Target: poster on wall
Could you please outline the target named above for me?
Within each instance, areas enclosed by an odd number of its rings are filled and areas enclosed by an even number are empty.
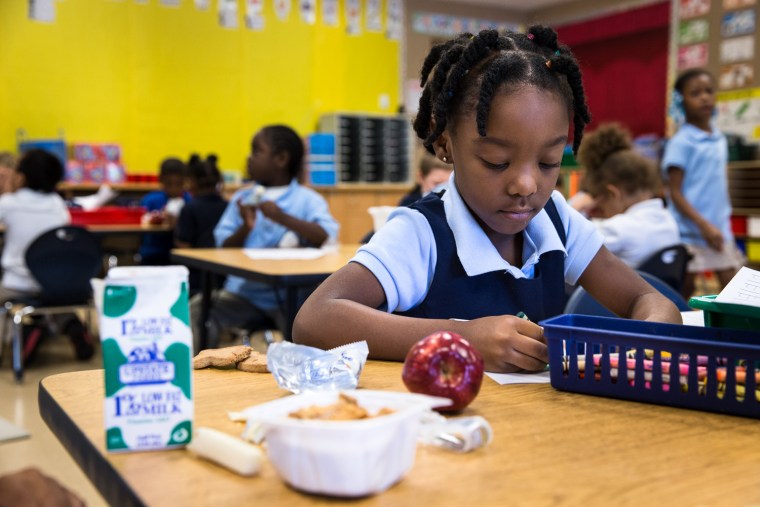
[[[737,9],[756,5],[756,0],[723,0],[723,8],[726,10]]]
[[[376,32],[382,32],[383,28],[382,23],[382,19],[381,0],[366,0],[366,13],[365,18],[367,31]]]
[[[680,45],[685,45],[708,41],[709,35],[709,22],[705,19],[695,19],[697,20],[682,21],[679,25],[679,37],[678,41]]]
[[[55,5],[55,0],[29,0],[28,7],[28,13],[29,19],[35,21],[51,23],[55,21],[56,14]]]
[[[160,0],[160,5],[168,7],[180,7],[181,3],[181,0]]]
[[[681,19],[693,18],[706,15],[710,10],[711,0],[679,0],[679,15]]]
[[[339,22],[338,4],[338,0],[322,0],[322,23],[327,26],[338,26]]]
[[[400,40],[402,36],[403,24],[403,7],[402,0],[386,0],[386,38],[393,40]]]
[[[306,23],[310,25],[314,25],[316,21],[316,0],[299,0],[299,9],[301,20]]]
[[[283,22],[288,20],[290,14],[291,8],[291,0],[274,0],[275,12],[278,19]]]
[[[741,135],[748,140],[760,140],[760,87],[740,91],[720,93],[718,96],[716,126],[723,132]]]
[[[263,15],[263,7],[264,0],[245,0],[245,26],[250,30],[260,31],[264,29],[265,23],[265,19]]]
[[[360,0],[345,0],[346,29],[348,34],[355,35],[359,35],[361,32],[361,7]]]
[[[489,29],[495,29],[501,31],[517,31],[521,27],[515,23],[507,23],[488,20],[432,13],[418,12],[412,13],[412,20],[411,25],[414,32],[430,35],[445,37],[452,37],[464,32],[476,33],[482,30]]]
[[[723,16],[721,23],[721,35],[724,37],[731,37],[754,33],[755,29],[755,13],[754,9],[747,9],[728,13]]]
[[[210,0],[194,0],[195,7],[200,10],[208,10],[210,6]]]
[[[238,9],[237,0],[218,0],[218,15],[219,25],[224,28],[234,29],[238,28]]]
[[[720,61],[723,63],[727,63],[753,59],[754,56],[755,36],[743,36],[735,38],[721,41],[720,48]]]
[[[677,63],[679,71],[689,68],[696,67],[703,67],[707,65],[708,59],[708,45],[705,43],[681,47],[678,50],[678,56]]]
[[[754,66],[748,62],[734,64],[721,66],[718,81],[719,89],[724,90],[751,87],[754,83]]]

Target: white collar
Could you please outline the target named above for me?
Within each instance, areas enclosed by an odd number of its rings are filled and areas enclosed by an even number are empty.
[[[458,257],[468,277],[495,271],[507,271],[516,278],[525,278],[533,272],[533,267],[543,253],[554,250],[566,251],[547,213],[543,210],[530,222],[524,232],[523,257],[527,259],[522,269],[514,266],[501,257],[496,248],[475,219],[459,193],[455,181],[455,173],[451,174],[446,192],[442,198],[448,224],[453,233]]]

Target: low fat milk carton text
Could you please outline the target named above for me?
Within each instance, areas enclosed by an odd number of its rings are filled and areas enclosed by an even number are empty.
[[[191,441],[193,413],[191,356],[192,358],[192,337],[189,319],[187,269],[180,266],[165,267],[129,267],[112,269],[105,281],[100,316],[100,327],[105,373],[105,412],[106,446],[108,451],[128,451],[160,449],[187,445]]]

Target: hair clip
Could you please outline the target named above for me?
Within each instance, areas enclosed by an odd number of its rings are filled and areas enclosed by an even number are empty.
[[[561,54],[559,49],[558,49],[553,53],[557,56],[559,56]]]
[[[528,33],[527,36],[528,39],[533,40],[535,39],[535,35],[532,33]]]
[[[547,60],[545,63],[546,67],[550,69],[552,68],[552,64],[551,60]]]

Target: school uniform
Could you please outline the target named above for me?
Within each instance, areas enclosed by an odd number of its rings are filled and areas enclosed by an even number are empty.
[[[229,275],[222,290],[215,291],[208,329],[209,345],[214,347],[218,342],[220,332],[231,327],[259,328],[263,326],[275,325],[282,330],[285,322],[279,303],[285,299],[285,290],[275,291],[270,285]],[[317,192],[301,185],[294,178],[288,186],[266,189],[261,201],[273,201],[286,213],[302,220],[318,224],[328,235],[327,242],[336,242],[339,226],[330,213],[326,200]],[[243,248],[274,248],[295,242],[297,246],[311,246],[302,238],[298,238],[292,231],[266,217],[258,209],[255,225],[244,241]],[[238,207],[238,201],[248,202],[254,194],[253,185],[239,190],[232,197],[214,230],[214,236],[217,247],[221,247],[226,239],[236,232],[243,223]],[[200,307],[198,298],[193,298],[190,311],[196,315]]]
[[[70,223],[70,215],[63,199],[56,192],[48,193],[34,191],[28,188],[22,188],[14,192],[0,196],[0,222],[6,224],[5,237],[2,255],[2,288],[11,290],[7,296],[37,294],[40,290],[40,286],[28,270],[25,260],[25,254],[28,247],[38,236],[50,229]],[[11,299],[0,294],[0,300]]]
[[[515,314],[523,310],[534,322],[561,313],[565,300],[564,283],[575,284],[604,242],[592,223],[567,205],[559,191],[552,194],[554,222],[546,210],[542,210],[524,229],[523,266],[514,266],[503,259],[470,212],[457,190],[453,173],[447,190],[441,198],[432,194],[408,208],[400,208],[393,212],[385,226],[376,233],[370,243],[361,247],[352,261],[361,264],[371,271],[383,288],[386,298],[385,311],[420,317],[472,319],[492,315]]]
[[[706,132],[686,122],[667,143],[661,166],[664,178],[668,178],[667,171],[669,167],[676,167],[684,171],[681,191],[685,199],[708,221],[720,230],[724,240],[724,248],[722,252],[712,250],[702,236],[696,223],[687,218],[669,200],[668,207],[678,224],[682,242],[689,246],[694,257],[689,265],[689,272],[697,272],[714,269],[719,270],[739,267],[743,260],[736,247],[731,228],[730,219],[732,210],[728,189],[727,175],[728,151],[726,136],[713,127],[712,132]]]
[[[607,219],[592,220],[604,238],[604,244],[609,250],[629,266],[636,268],[658,251],[681,242],[678,225],[669,211],[665,207],[661,198],[654,198],[639,202],[629,207],[625,212]]]
[[[149,265],[165,265],[170,263],[170,252],[174,245],[174,236],[172,231],[167,232],[156,232],[144,235],[139,251],[142,264]],[[141,204],[148,212],[159,211],[163,210],[169,201],[169,196],[164,190],[149,192],[141,199]],[[190,195],[184,192],[183,198],[186,203],[190,200]]]

